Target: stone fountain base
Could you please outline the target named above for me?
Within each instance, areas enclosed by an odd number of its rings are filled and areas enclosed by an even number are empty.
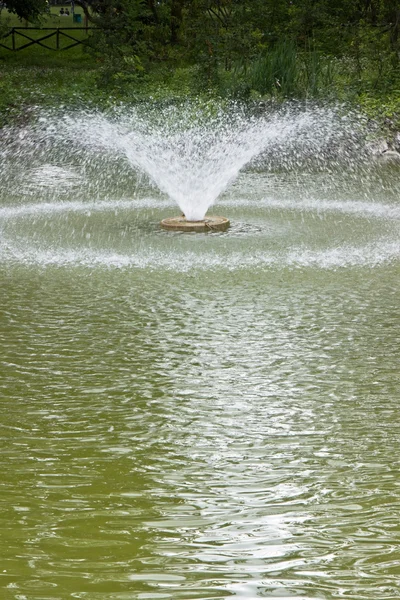
[[[204,220],[196,221],[188,221],[183,215],[178,217],[167,218],[161,221],[161,225],[164,229],[176,231],[197,232],[220,231],[225,231],[230,226],[230,222],[227,218],[218,216],[207,216]]]

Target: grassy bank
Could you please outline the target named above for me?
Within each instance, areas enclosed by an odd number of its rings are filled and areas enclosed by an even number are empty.
[[[67,50],[62,50],[74,41],[60,34],[58,41],[60,50],[56,50],[57,40],[55,36],[43,41],[51,49],[35,44],[16,52],[0,46],[0,126],[9,121],[24,120],[32,106],[41,105],[59,105],[71,102],[88,102],[96,93],[95,79],[98,66],[93,58],[81,44]],[[19,47],[29,42],[25,35],[33,39],[38,39],[52,32],[42,28],[72,27],[77,28],[67,33],[78,40],[86,39],[89,33],[85,30],[83,17],[81,13],[81,24],[73,22],[72,16],[58,17],[59,8],[53,7],[52,12],[41,24],[42,29],[35,25],[19,19],[3,10],[0,21],[1,43],[8,48],[12,48],[12,37],[6,34],[14,27],[29,27],[29,30],[21,30],[15,36],[15,45]]]

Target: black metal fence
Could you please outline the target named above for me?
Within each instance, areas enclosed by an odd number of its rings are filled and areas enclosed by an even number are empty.
[[[53,27],[35,28],[29,27],[13,27],[0,38],[0,47],[4,48],[11,51],[19,51],[37,44],[49,50],[67,50],[81,44],[85,44],[89,38],[88,31],[97,28],[84,26],[82,27],[55,28]],[[30,36],[27,32],[32,32],[37,31],[43,32],[48,31],[52,32],[36,38]],[[85,32],[85,37],[79,39],[67,32],[78,31]],[[47,42],[55,37],[55,43],[52,47],[42,42]],[[65,38],[74,42],[64,46],[61,41]],[[11,46],[1,42],[6,42],[11,36]]]

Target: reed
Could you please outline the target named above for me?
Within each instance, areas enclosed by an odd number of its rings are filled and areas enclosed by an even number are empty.
[[[277,94],[286,97],[292,97],[298,94],[298,65],[296,48],[294,44],[291,40],[284,40],[272,49],[265,52],[257,59],[253,63],[249,70],[249,79],[252,88],[263,95],[268,94]]]

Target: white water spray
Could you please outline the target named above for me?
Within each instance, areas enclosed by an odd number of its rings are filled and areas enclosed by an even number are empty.
[[[332,139],[336,143],[344,127],[334,112],[326,109],[314,109],[310,111],[289,111],[266,115],[250,116],[242,111],[220,111],[204,120],[204,112],[197,112],[190,106],[177,106],[159,111],[156,118],[151,114],[140,115],[137,110],[131,110],[128,115],[108,116],[100,115],[64,116],[55,129],[53,121],[47,127],[47,135],[66,139],[80,151],[86,150],[90,156],[103,153],[125,157],[132,169],[142,171],[163,192],[176,202],[188,221],[203,220],[208,209],[236,178],[243,167],[265,150],[281,152],[283,163],[288,146],[300,144],[315,156],[323,152]],[[82,132],[82,121],[86,125]]]
[[[0,264],[52,265],[115,268],[158,268],[177,271],[191,270],[290,267],[335,269],[339,267],[369,267],[398,260],[399,255],[399,233],[398,178],[388,165],[381,173],[376,161],[370,162],[363,150],[363,135],[357,119],[342,118],[340,109],[315,108],[311,109],[289,108],[251,113],[240,107],[224,110],[187,105],[162,108],[124,108],[106,115],[88,111],[74,114],[40,113],[36,122],[25,127],[1,131],[0,141]],[[160,231],[159,222],[176,203],[189,220],[201,220],[216,199],[233,223],[228,235],[174,237]]]

